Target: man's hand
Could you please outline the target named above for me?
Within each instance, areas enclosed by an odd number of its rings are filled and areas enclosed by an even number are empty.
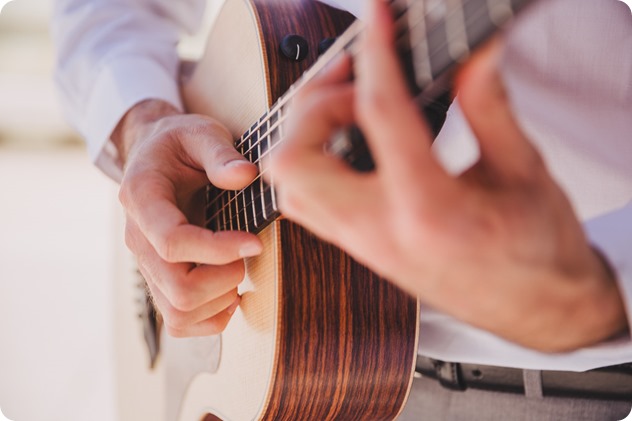
[[[147,282],[155,303],[162,315],[168,333],[175,337],[208,335],[222,332],[240,302],[236,287],[244,277],[243,258],[259,254],[262,246],[257,236],[243,232],[212,232],[202,227],[204,211],[204,187],[210,182],[222,189],[237,189],[245,187],[256,175],[257,169],[234,149],[232,138],[225,128],[212,119],[197,115],[184,115],[169,104],[156,100],[147,100],[133,107],[120,122],[112,137],[124,164],[124,173],[119,196],[126,213],[126,244],[136,257],[141,271]]]
[[[529,347],[547,351],[563,351],[595,343],[625,329],[626,320],[619,292],[610,271],[590,246],[567,198],[546,170],[544,162],[517,125],[496,71],[497,44],[492,44],[474,58],[461,73],[458,82],[460,104],[480,144],[481,161],[459,177],[449,176],[430,151],[431,137],[405,85],[393,46],[393,25],[383,1],[374,1],[355,70],[356,84],[349,83],[350,60],[342,59],[298,95],[287,123],[287,141],[274,152],[269,169],[278,189],[279,205],[284,214],[351,253],[357,259],[432,306],[462,320]],[[364,132],[376,163],[376,171],[368,174],[355,172],[338,159],[323,152],[325,144],[338,129],[356,122]]]

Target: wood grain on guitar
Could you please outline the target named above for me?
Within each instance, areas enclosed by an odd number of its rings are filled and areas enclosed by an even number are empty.
[[[258,178],[250,187],[236,193],[209,189],[208,226],[213,229],[243,229],[258,233],[264,244],[263,255],[246,261],[246,278],[241,287],[242,302],[217,346],[219,366],[211,371],[204,359],[194,359],[194,342],[166,338],[165,358],[172,365],[167,419],[184,421],[299,420],[393,420],[399,415],[411,387],[417,349],[419,303],[334,248],[288,221],[278,219],[274,188]],[[354,41],[363,26],[356,21],[308,71],[308,65],[317,61],[317,45],[322,39],[339,36],[353,21],[351,16],[311,0],[227,0],[210,34],[204,56],[183,83],[182,94],[188,111],[209,115],[224,123],[237,141],[235,147],[260,166],[260,158],[283,139],[281,122],[290,96],[331,59],[342,52],[355,54]],[[400,29],[398,43],[411,77],[411,87],[423,107],[433,102],[443,76],[528,0],[393,0],[393,7]],[[279,51],[279,43],[288,33],[304,36],[310,49],[306,61],[287,60]],[[179,348],[179,356],[168,350]]]
[[[390,420],[396,417],[405,402],[414,371],[418,322],[418,307],[416,301],[378,277],[334,247],[322,242],[289,221],[277,220],[259,233],[266,247],[263,255],[247,261],[247,278],[240,291],[243,297],[241,305],[223,334],[219,369],[213,374],[201,366],[186,390],[173,391],[182,397],[178,418],[183,421],[214,420]],[[317,58],[317,45],[323,38],[338,36],[354,19],[349,15],[312,1],[264,1],[228,0],[211,32],[204,57],[183,86],[183,96],[189,111],[210,115],[225,123],[236,139],[240,138]],[[299,34],[307,39],[310,49],[307,61],[291,62],[279,53],[279,41],[288,34]],[[167,345],[165,358],[170,358]]]

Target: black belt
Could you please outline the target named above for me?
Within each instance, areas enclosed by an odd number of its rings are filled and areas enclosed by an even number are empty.
[[[542,395],[547,396],[589,398],[607,400],[623,400],[632,401],[632,364],[622,364],[581,372],[559,371],[541,371]],[[453,363],[437,360],[422,356],[417,356],[416,371],[422,375],[438,380],[443,387],[453,390],[464,390],[468,388],[525,394],[524,372],[522,369],[460,363]]]

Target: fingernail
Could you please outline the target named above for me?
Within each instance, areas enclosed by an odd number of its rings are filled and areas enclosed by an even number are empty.
[[[248,257],[252,257],[260,254],[262,250],[262,246],[260,244],[256,243],[249,243],[244,245],[240,248],[240,249],[239,253],[240,257],[244,258]]]
[[[244,158],[234,158],[223,163],[224,168],[225,167],[232,167],[246,164],[250,166],[251,162]]]
[[[229,315],[233,315],[238,307],[241,301],[241,297],[239,295],[237,298],[226,310],[227,311]]]

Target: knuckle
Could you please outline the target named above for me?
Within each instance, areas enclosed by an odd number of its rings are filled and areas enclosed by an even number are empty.
[[[540,180],[542,177],[542,175],[548,175],[548,171],[546,169],[546,164],[541,154],[536,151],[535,149],[531,149],[531,153],[526,157],[525,162],[525,172],[527,176],[536,180]]]
[[[372,90],[368,92],[365,92],[359,97],[358,108],[360,116],[364,116],[368,120],[377,118],[380,120],[389,109],[389,103],[390,101],[388,95],[381,91],[377,90]]]
[[[127,181],[127,176],[123,181],[119,190],[118,194],[118,198],[119,202],[124,206],[122,207],[127,207],[130,201],[131,197]]]
[[[186,332],[169,325],[165,323],[165,328],[167,332],[168,335],[174,338],[182,338],[187,337],[187,336]]]
[[[230,160],[235,159],[238,153],[232,146],[228,145],[224,142],[218,141],[212,141],[208,148],[209,153],[212,158],[212,162],[219,166]]]
[[[313,96],[315,87],[311,86],[312,85],[308,85],[303,89],[301,89],[295,92],[291,104],[290,110],[296,110],[300,109],[304,107],[306,103],[308,103]]]
[[[283,190],[283,189],[278,192],[277,196],[277,200],[279,208],[286,217],[293,218],[303,213],[304,206],[300,198],[287,189]]]
[[[126,224],[125,230],[124,233],[124,242],[126,246],[129,250],[134,250],[136,242],[134,231],[129,225],[130,224]]]
[[[210,335],[216,335],[221,333],[225,330],[230,319],[229,317],[225,317],[221,318],[217,317],[213,317],[207,321],[205,328],[206,333]]]
[[[177,229],[171,229],[159,238],[154,246],[156,251],[161,258],[165,261],[171,263],[178,263],[177,243],[179,235]]]
[[[165,116],[156,120],[151,123],[151,130],[148,130],[146,134],[147,137],[152,136],[171,130],[172,127],[176,126],[178,119],[182,116],[178,114],[179,115],[175,115]]]
[[[282,181],[292,177],[297,169],[296,164],[299,151],[298,147],[293,146],[295,142],[292,142],[290,138],[288,143],[274,152],[271,156],[271,168],[275,176]]]
[[[178,330],[182,330],[188,328],[190,324],[187,314],[179,310],[173,305],[170,304],[165,306],[166,308],[161,309],[161,312],[165,321],[165,324],[173,328]]]
[[[230,270],[229,275],[232,282],[236,287],[240,282],[241,283],[245,276],[246,272],[245,264],[243,258],[232,263]],[[235,291],[235,295],[237,295],[237,291]]]
[[[227,173],[224,172],[231,167],[226,167],[226,164],[233,161],[241,161],[246,162],[247,160],[241,153],[236,150],[234,145],[214,139],[209,139],[204,148],[204,155],[203,159],[205,164],[205,169],[212,182],[216,181],[214,177],[223,174],[231,174],[231,178],[229,178],[231,185],[241,178],[239,177],[235,178],[235,173],[231,172]],[[244,185],[235,185],[232,189],[242,188]]]
[[[191,121],[185,126],[181,126],[182,133],[180,133],[181,137],[185,138],[189,136],[205,139],[213,144],[232,145],[232,136],[229,130],[222,124],[216,120],[210,117],[201,115],[191,115]]]
[[[142,199],[145,188],[145,183],[148,179],[143,172],[137,172],[135,171],[126,173],[120,187],[118,194],[118,199],[124,209],[129,209],[134,207],[138,201]]]
[[[366,126],[386,121],[392,123],[393,120],[398,118],[404,110],[407,110],[411,105],[408,98],[395,95],[383,89],[374,89],[367,92],[364,92],[358,95],[358,99],[356,105],[358,112],[357,117],[360,124]]]
[[[169,298],[169,302],[178,313],[183,312],[188,312],[192,311],[196,308],[196,304],[191,293],[186,289],[179,284],[173,289],[171,294]]]

